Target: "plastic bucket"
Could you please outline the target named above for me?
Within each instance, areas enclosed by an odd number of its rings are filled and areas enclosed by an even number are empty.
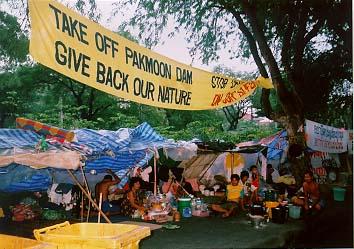
[[[294,219],[299,219],[300,217],[301,211],[301,207],[299,206],[289,205],[289,217],[293,218]]]
[[[344,201],[345,197],[346,189],[337,187],[336,187],[333,188],[334,200],[337,201]]]
[[[269,213],[267,214],[269,214],[269,218],[272,219],[272,208],[275,208],[279,206],[279,202],[275,202],[267,201],[265,203],[265,207],[269,209]]]
[[[192,216],[191,203],[191,198],[179,198],[178,201],[178,210],[181,214],[182,216],[187,218]]]
[[[284,207],[276,207],[271,209],[272,211],[272,220],[274,223],[283,224],[285,223],[286,219],[286,208]]]

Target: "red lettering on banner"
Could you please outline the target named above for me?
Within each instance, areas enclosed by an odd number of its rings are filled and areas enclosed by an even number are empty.
[[[226,95],[225,99],[223,101],[224,104],[230,103],[236,101],[236,99],[234,95],[235,91],[233,92],[228,92]]]
[[[214,98],[211,104],[211,106],[218,106],[221,101],[222,101],[223,95],[224,94],[215,94]]]

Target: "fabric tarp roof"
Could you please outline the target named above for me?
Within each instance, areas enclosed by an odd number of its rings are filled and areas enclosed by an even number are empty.
[[[182,162],[178,167],[183,167],[184,171],[183,176],[187,179],[196,178],[203,183],[209,182],[209,184],[215,183],[214,176],[217,175],[223,175],[228,181],[232,173],[240,174],[242,170],[249,170],[251,165],[258,165],[260,173],[265,176],[266,163],[266,159],[264,155],[259,152],[253,153],[223,152],[210,151],[206,152],[200,153],[196,156],[188,160]],[[235,161],[232,165],[232,158]]]
[[[185,160],[178,166],[184,168],[184,172],[183,175],[187,178],[198,178],[201,176],[202,172],[206,170],[217,158],[221,153],[209,153],[205,154],[199,154],[189,160]]]
[[[286,130],[283,130],[271,136],[262,139],[258,141],[250,141],[244,142],[237,144],[237,148],[238,147],[240,152],[245,151],[248,149],[253,149],[257,150],[258,149],[262,150],[262,148],[266,147],[268,148],[267,153],[267,159],[272,160],[277,160],[281,158],[283,153],[286,147],[287,148],[288,147],[287,134]]]
[[[14,163],[22,164],[36,168],[42,168],[46,166],[59,169],[76,169],[79,165],[79,160],[80,154],[86,156],[85,167],[85,171],[95,170],[99,174],[105,172],[107,168],[119,173],[118,175],[123,176],[128,169],[133,167],[146,165],[149,160],[153,156],[155,148],[181,149],[183,145],[164,138],[160,135],[147,123],[143,123],[134,129],[123,128],[116,131],[108,131],[104,130],[98,131],[87,129],[75,130],[76,142],[62,144],[58,146],[49,145],[49,151],[43,152],[37,154],[33,152],[35,146],[41,138],[41,137],[32,131],[17,129],[0,129],[0,165],[5,167],[5,164]],[[13,170],[19,170],[23,166],[12,169]],[[75,156],[74,160],[69,156]],[[53,163],[49,160],[54,159]],[[191,153],[186,154],[193,155]]]
[[[88,171],[93,169],[99,172],[103,172],[109,168],[116,171],[130,168],[134,166],[140,166],[147,165],[148,161],[154,156],[155,149],[164,148],[169,148],[169,150],[185,148],[189,151],[189,148],[186,148],[184,143],[179,143],[166,139],[157,133],[148,123],[145,122],[133,129],[125,128],[114,131],[109,131],[105,130],[97,131],[87,129],[77,130],[75,131],[77,142],[71,144],[72,146],[83,154],[85,154],[87,158],[85,170]],[[194,154],[188,154],[191,156]]]
[[[58,148],[49,144],[49,150],[37,153],[35,150],[36,145],[42,137],[33,131],[18,129],[0,129],[0,167],[4,167],[12,163],[22,164],[34,168],[38,168],[51,167],[65,169],[76,169],[79,167],[80,159],[79,153],[62,148]]]

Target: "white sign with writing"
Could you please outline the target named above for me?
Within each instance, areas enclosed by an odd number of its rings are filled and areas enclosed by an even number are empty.
[[[324,125],[319,123],[308,120],[306,120],[305,134],[306,138],[306,143],[308,147],[314,150],[323,152],[334,153],[341,153],[347,151],[348,147],[348,134],[347,130]]]

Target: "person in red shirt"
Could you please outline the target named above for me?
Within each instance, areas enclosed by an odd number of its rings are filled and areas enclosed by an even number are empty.
[[[256,165],[252,165],[250,168],[250,172],[251,176],[250,178],[251,186],[251,193],[252,191],[251,198],[251,202],[255,202],[258,201],[258,191],[260,184],[260,178],[257,166]]]

